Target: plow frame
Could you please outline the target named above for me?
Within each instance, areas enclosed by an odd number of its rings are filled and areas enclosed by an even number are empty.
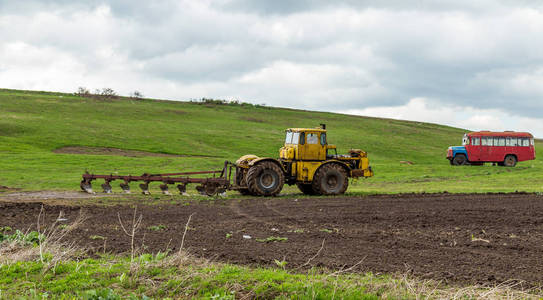
[[[120,186],[125,193],[130,193],[129,182],[144,182],[139,185],[143,194],[150,194],[148,185],[152,182],[161,182],[160,188],[163,194],[169,194],[168,187],[169,184],[177,184],[178,189],[181,194],[185,194],[187,185],[192,183],[201,184],[195,188],[201,194],[211,196],[223,193],[227,190],[239,189],[231,184],[232,174],[232,169],[238,169],[237,165],[229,161],[225,161],[222,170],[210,171],[183,172],[173,173],[152,174],[146,173],[139,176],[127,175],[98,175],[85,172],[82,176],[82,180],[80,184],[81,189],[88,193],[94,194],[92,187],[92,181],[98,179],[104,179],[105,183],[101,185],[105,193],[111,193],[112,189],[110,183],[115,180],[123,180]],[[196,175],[211,175],[212,177],[199,178],[189,177]]]

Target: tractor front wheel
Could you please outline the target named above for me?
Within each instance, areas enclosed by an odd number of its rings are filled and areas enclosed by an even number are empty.
[[[269,161],[264,161],[252,166],[247,173],[246,179],[249,192],[254,195],[259,196],[274,196],[280,193],[284,184],[284,175],[282,170],[276,163]]]
[[[331,164],[327,164],[319,168],[314,177],[312,183],[312,187],[316,194],[327,195],[334,195],[343,194],[346,190],[348,186],[348,175],[346,171],[342,166],[338,164],[333,163]]]

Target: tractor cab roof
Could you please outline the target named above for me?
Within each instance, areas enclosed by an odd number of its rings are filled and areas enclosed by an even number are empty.
[[[316,128],[290,128],[286,129],[287,133],[288,131],[295,132],[325,132],[328,130],[318,127]]]

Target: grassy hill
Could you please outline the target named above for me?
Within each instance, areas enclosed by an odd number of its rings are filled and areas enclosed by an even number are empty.
[[[338,152],[346,153],[349,148],[361,148],[368,152],[376,177],[354,182],[347,192],[353,194],[368,193],[427,192],[476,192],[543,191],[543,164],[541,160],[520,163],[514,168],[483,166],[452,167],[445,159],[447,146],[459,144],[465,130],[433,124],[258,106],[247,104],[227,104],[216,102],[187,102],[127,99],[106,99],[78,97],[70,94],[1,89],[0,94],[0,174],[0,185],[27,190],[77,190],[81,174],[86,170],[95,173],[110,173],[114,172],[138,175],[145,172],[162,172],[219,169],[224,160],[234,161],[245,153],[276,157],[283,142],[284,129],[290,127],[315,127],[322,123],[327,123],[329,142],[338,146]],[[177,156],[141,156],[99,155],[58,153],[54,151],[68,146],[103,147],[181,155]],[[296,193],[296,188],[288,188],[285,193]],[[412,165],[400,161],[411,161]]]

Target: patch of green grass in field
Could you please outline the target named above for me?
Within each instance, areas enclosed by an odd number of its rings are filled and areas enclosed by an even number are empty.
[[[132,263],[129,257],[107,255],[97,258],[78,260],[69,259],[58,262],[54,268],[46,268],[47,261],[16,261],[0,265],[0,299],[190,299],[373,299],[443,299],[448,298],[475,299],[480,297],[496,299],[502,298],[515,299],[536,299],[541,296],[536,291],[530,292],[517,291],[507,286],[487,287],[478,286],[470,287],[449,287],[441,283],[429,280],[418,280],[407,275],[399,276],[375,275],[371,273],[357,274],[339,271],[333,272],[315,268],[305,271],[291,271],[282,269],[288,262],[275,260],[282,268],[251,268],[227,264],[212,263],[180,253],[167,254],[159,253],[154,255],[144,254],[136,257]]]
[[[338,146],[338,152],[345,153],[351,148],[360,148],[367,151],[376,176],[351,183],[348,194],[418,192],[482,192],[543,191],[543,161],[537,160],[519,163],[514,169],[488,165],[452,167],[445,158],[447,146],[459,144],[465,130],[433,124],[276,108],[248,105],[233,105],[168,101],[138,100],[123,98],[106,100],[77,97],[69,94],[10,90],[0,90],[0,170],[0,185],[28,190],[77,190],[81,174],[86,170],[92,173],[132,174],[221,169],[225,160],[234,161],[244,154],[277,157],[284,138],[284,129],[291,127],[314,127],[321,123],[327,123],[329,142]],[[128,157],[109,155],[61,154],[52,151],[67,146],[106,147],[190,156],[188,157]],[[285,188],[285,193],[298,193],[295,187]],[[156,183],[151,191],[160,192]],[[113,189],[121,191],[116,182]],[[410,161],[412,165],[400,161]],[[536,147],[543,145],[538,141]]]
[[[37,298],[77,298],[98,299],[96,295],[102,295],[106,299],[132,297],[139,300],[143,297],[168,298],[238,299],[246,294],[262,299],[293,299],[330,299],[334,296],[339,299],[379,299],[379,292],[367,292],[368,288],[376,283],[387,281],[387,277],[369,274],[361,275],[344,275],[329,277],[322,272],[310,271],[306,274],[295,274],[284,270],[264,268],[251,269],[239,266],[206,263],[190,265],[160,264],[167,258],[150,255],[142,255],[132,264],[128,258],[118,257],[107,257],[95,259],[86,259],[79,261],[67,261],[59,263],[54,270],[43,272],[43,263],[37,261],[16,263],[0,266],[0,298],[10,299],[20,297]],[[401,292],[408,296],[407,289]]]

